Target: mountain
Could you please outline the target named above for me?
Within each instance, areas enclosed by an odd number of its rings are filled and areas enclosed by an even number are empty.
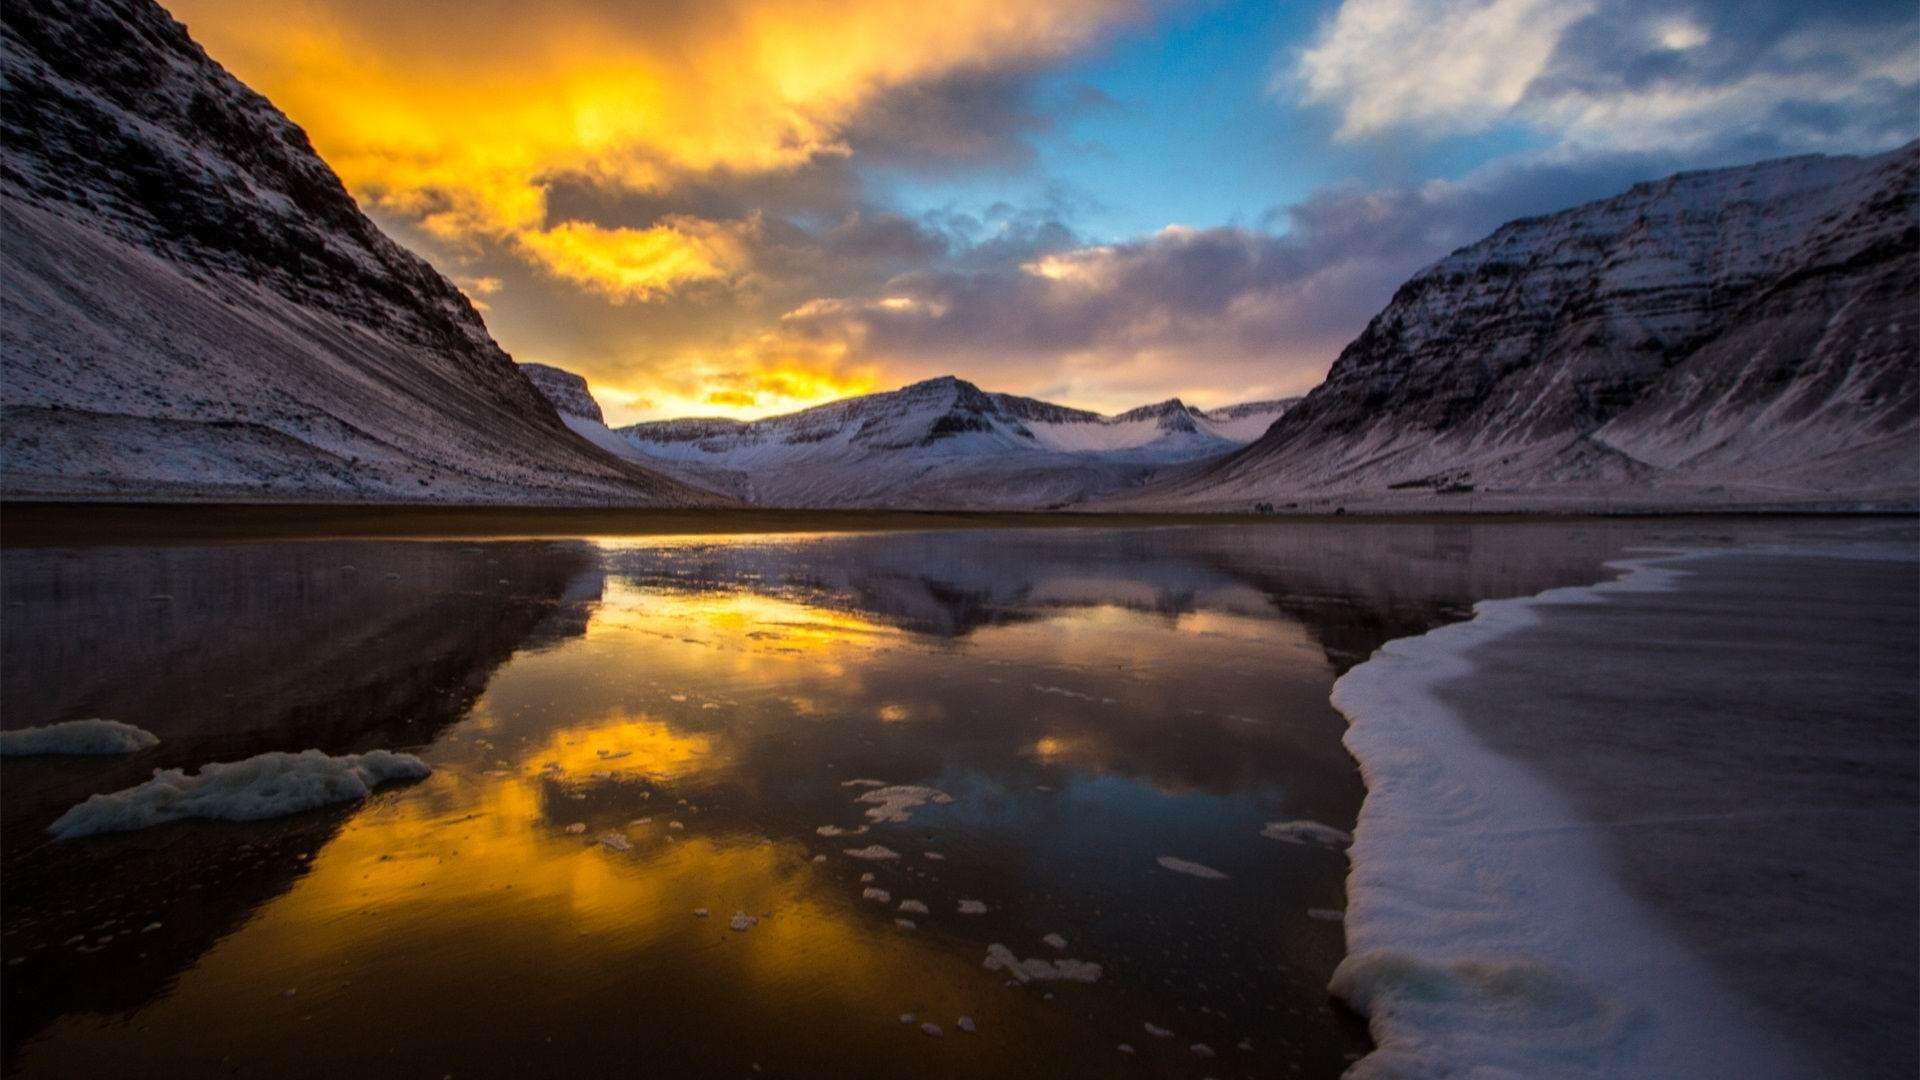
[[[688,503],[712,499],[575,437],[494,341],[462,293],[367,219],[297,126],[209,58],[163,10],[147,0],[17,0],[5,6],[0,45],[0,359],[0,488],[9,497],[584,503]]]
[[[1915,504],[1920,487],[1920,142],[1876,157],[1797,157],[1732,169],[1684,173],[1557,214],[1515,221],[1417,274],[1338,357],[1325,382],[1245,450],[1162,479],[1129,497],[1134,506],[1240,509],[1256,500],[1295,505],[1661,506]]]
[[[539,363],[522,362],[518,366],[522,373],[563,418],[571,416],[583,418],[604,424],[604,417],[598,402],[592,395],[585,378],[562,369]]]
[[[1012,395],[986,392],[963,380],[946,376],[888,392],[850,398],[799,412],[750,422],[719,418],[693,418],[639,423],[611,431],[564,387],[549,392],[569,426],[592,442],[688,481],[765,506],[1035,509],[1062,506],[1138,484],[1166,466],[1220,456],[1258,436],[1292,401],[1256,402],[1213,411],[1192,408],[1175,399],[1110,416]]]

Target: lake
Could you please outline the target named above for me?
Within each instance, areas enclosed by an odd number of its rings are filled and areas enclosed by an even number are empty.
[[[1745,523],[1678,521],[1429,522],[641,536],[258,539],[13,544],[0,567],[5,605],[0,712],[8,729],[100,715],[159,735],[158,748],[120,758],[7,758],[0,766],[6,1072],[18,1076],[643,1074],[685,1076],[1334,1076],[1368,1047],[1365,1027],[1324,989],[1343,952],[1344,854],[1338,843],[1264,836],[1267,824],[1302,820],[1350,831],[1364,791],[1327,696],[1333,680],[1386,641],[1468,616],[1473,601],[1590,581],[1627,549],[1725,541]],[[434,773],[356,803],[255,823],[186,822],[56,843],[45,827],[71,805],[171,769],[307,747],[337,754],[384,748],[417,752]]]

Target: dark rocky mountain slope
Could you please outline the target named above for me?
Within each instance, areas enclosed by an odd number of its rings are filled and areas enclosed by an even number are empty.
[[[1131,500],[1157,506],[1239,508],[1257,500],[1301,506],[1437,503],[1528,506],[1914,504],[1920,485],[1920,143],[1874,157],[1803,157],[1672,177],[1550,216],[1515,221],[1412,278],[1336,360],[1325,382],[1246,449],[1167,478]]]
[[[165,11],[147,0],[15,0],[5,6],[0,43],[0,319],[0,486],[13,498],[248,499],[570,503],[689,503],[713,498],[597,448],[573,434],[494,341],[463,294],[366,218],[297,126],[209,58]]]

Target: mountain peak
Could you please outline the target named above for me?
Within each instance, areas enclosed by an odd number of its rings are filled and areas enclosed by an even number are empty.
[[[902,387],[903,391],[931,390],[936,389],[964,389],[978,392],[979,388],[970,382],[954,375],[948,374],[924,380]]]

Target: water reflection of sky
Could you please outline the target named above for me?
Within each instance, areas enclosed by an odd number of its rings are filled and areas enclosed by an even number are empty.
[[[702,1075],[1091,1075],[1108,1074],[1124,1041],[1160,1071],[1334,1074],[1358,1046],[1358,1027],[1330,1011],[1322,987],[1340,951],[1339,927],[1307,913],[1340,906],[1344,863],[1337,852],[1262,839],[1263,821],[1305,816],[1349,827],[1361,793],[1325,695],[1347,655],[1444,618],[1479,596],[1580,579],[1619,537],[1609,532],[1521,538],[1429,528],[1324,542],[1279,531],[1188,530],[484,543],[324,543],[9,554],[6,686],[10,723],[96,713],[137,721],[163,735],[162,759],[133,766],[7,765],[9,931],[30,923],[8,998],[10,1071],[40,1076],[237,1064],[287,1075],[338,1072],[466,1075],[643,1068]],[[41,845],[28,830],[65,801],[124,784],[127,771],[314,744],[338,753],[372,744],[417,746],[434,776],[302,825],[182,826],[76,847]],[[113,946],[93,966],[51,967],[81,877],[110,904],[167,923],[167,967],[132,1000],[102,1007]],[[1099,983],[1011,986],[981,963],[994,941],[1027,956],[1088,958],[1106,969]],[[868,822],[849,779],[933,786],[953,797],[897,823]],[[142,862],[159,843],[206,863],[205,882],[248,901],[175,900],[167,871]],[[97,677],[58,632],[124,626],[113,679]],[[1166,853],[1227,873],[1213,882],[1161,870]],[[947,1027],[939,1044],[897,1020],[906,1011]],[[863,863],[845,852],[875,842],[900,859]],[[865,872],[892,895],[886,906],[862,898]],[[1186,1048],[1197,1040],[1229,1057],[1210,1066]],[[749,932],[727,929],[735,910],[762,917]],[[1143,1033],[1148,1021],[1180,1033],[1164,1045]],[[959,916],[959,899],[983,900],[987,915]]]

